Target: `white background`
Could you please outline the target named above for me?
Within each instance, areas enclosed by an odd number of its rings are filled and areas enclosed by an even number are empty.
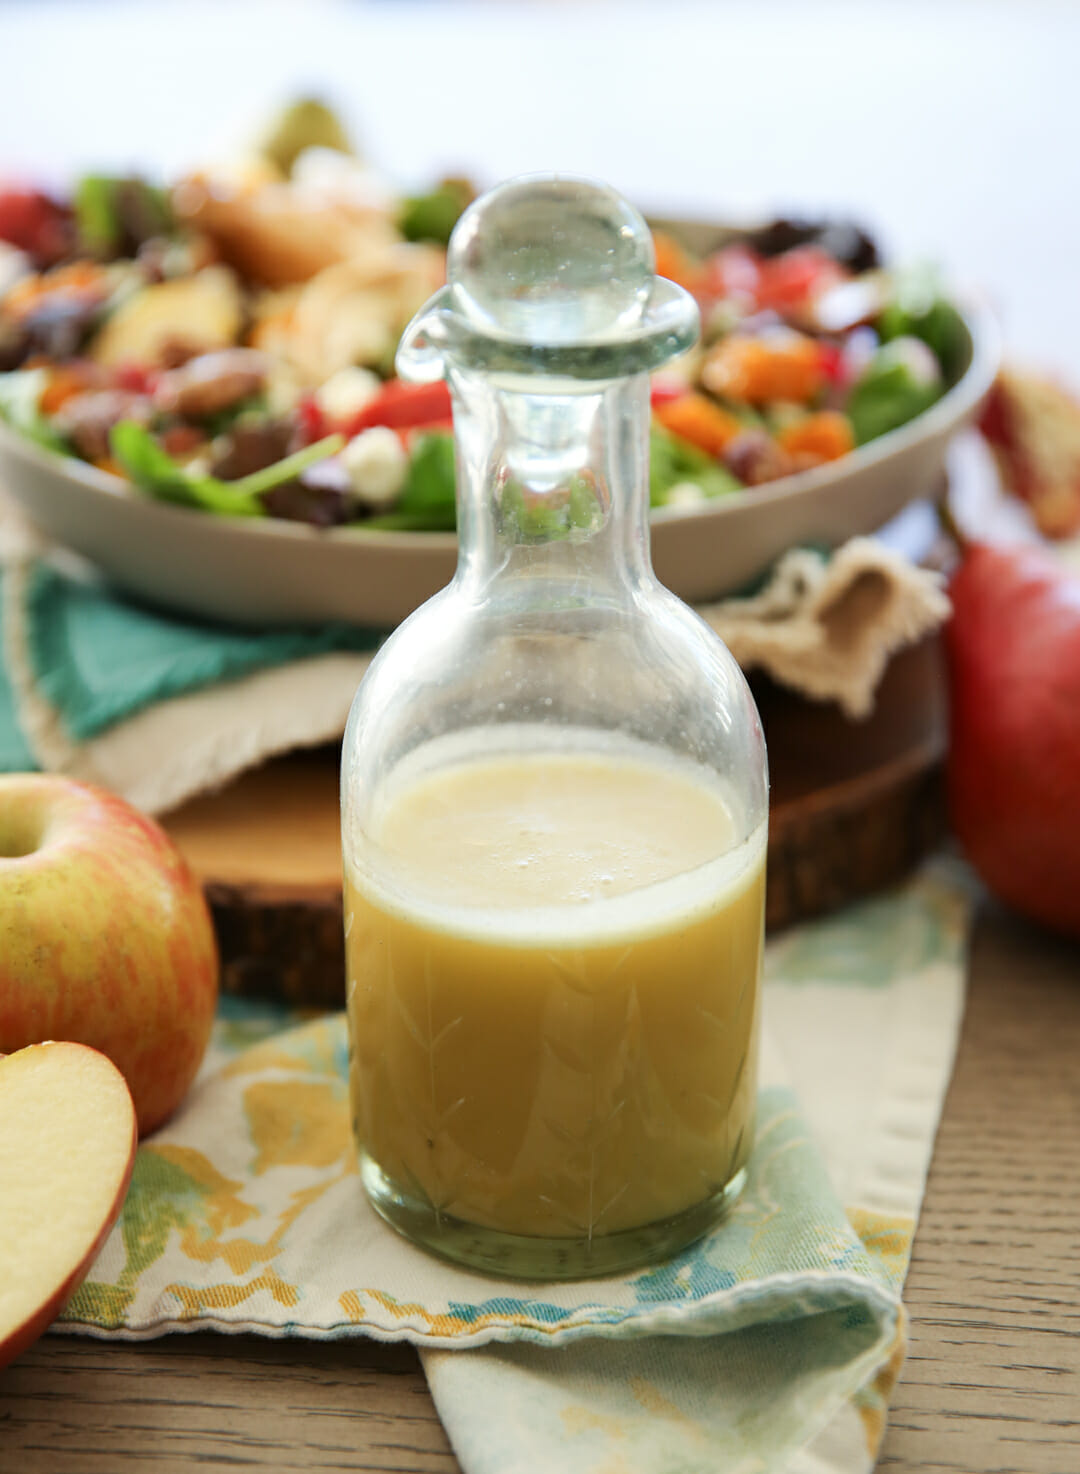
[[[895,256],[940,259],[956,278],[986,290],[999,309],[1013,354],[1080,381],[1080,6],[1064,0],[760,0],[741,3],[498,3],[233,0],[97,0],[0,0],[0,173],[42,171],[59,180],[72,166],[181,168],[220,154],[296,88],[317,88],[336,101],[355,126],[371,160],[404,181],[422,182],[442,168],[465,170],[486,183],[515,172],[555,167],[606,177],[643,205],[737,217],[785,205],[853,211],[880,230]]]

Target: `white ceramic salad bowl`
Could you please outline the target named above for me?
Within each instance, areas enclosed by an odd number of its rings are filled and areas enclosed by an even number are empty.
[[[282,520],[224,518],[154,500],[125,481],[84,463],[43,450],[0,421],[0,488],[14,498],[41,534],[91,561],[120,591],[182,614],[254,626],[347,622],[385,628],[398,622],[448,581],[456,565],[456,539],[453,533],[376,531],[353,528],[324,530]],[[971,346],[967,366],[950,391],[915,419],[829,464],[684,509],[666,508],[652,513],[652,556],[659,578],[686,601],[705,601],[738,591],[761,573],[793,544],[837,545],[851,535],[871,533],[911,502],[940,491],[949,439],[974,415],[996,372],[1000,353],[997,325],[984,309],[969,309],[962,314]]]

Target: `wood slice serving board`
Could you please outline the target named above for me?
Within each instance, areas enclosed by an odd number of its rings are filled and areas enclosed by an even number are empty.
[[[771,799],[767,918],[772,929],[827,911],[897,880],[940,839],[943,829],[940,776],[945,739],[942,653],[935,637],[894,658],[880,686],[873,716],[864,722],[849,722],[831,705],[807,702],[763,679],[751,682],[763,717],[770,757]],[[219,934],[225,991],[284,999],[297,1004],[334,1007],[343,1003],[344,979],[337,750],[328,748],[278,759],[245,775],[224,790],[188,803],[163,821],[205,885]]]

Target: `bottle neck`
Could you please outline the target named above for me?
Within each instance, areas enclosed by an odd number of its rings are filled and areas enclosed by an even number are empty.
[[[652,578],[648,539],[648,475],[649,375],[589,383],[452,370],[448,375],[453,397],[457,449],[459,561],[456,586],[465,594],[490,600],[502,588],[519,606],[527,583],[531,601],[548,609],[626,596],[630,587]]]

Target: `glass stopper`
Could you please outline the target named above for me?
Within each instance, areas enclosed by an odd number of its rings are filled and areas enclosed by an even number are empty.
[[[655,256],[650,232],[642,216],[611,188],[579,178],[546,175],[515,179],[486,194],[466,211],[453,233],[448,251],[448,277],[454,309],[485,331],[541,346],[611,339],[633,330],[642,320],[654,280]]]

